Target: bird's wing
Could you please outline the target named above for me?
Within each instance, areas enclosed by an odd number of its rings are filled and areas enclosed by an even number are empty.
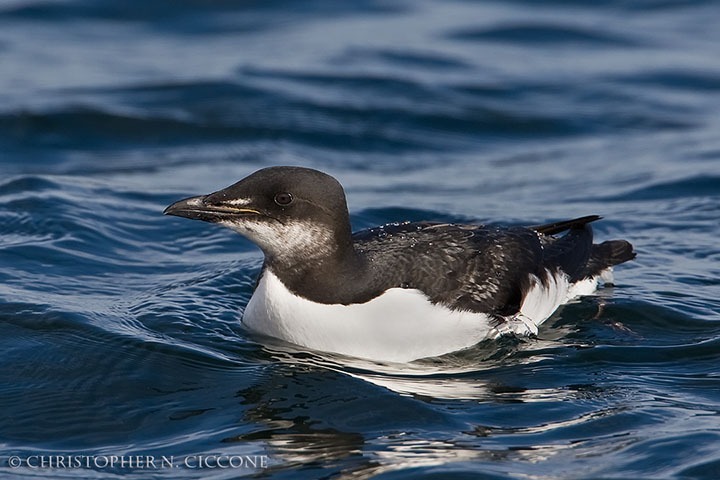
[[[425,293],[433,303],[438,303],[456,310],[501,314],[518,309],[524,292],[529,286],[529,274],[534,273],[542,261],[543,250],[537,233],[524,227],[504,228],[479,225],[464,225],[433,223],[410,223],[388,225],[358,233],[354,237],[357,249],[374,263],[387,266],[382,272],[377,272],[375,278],[385,289],[400,285],[418,289]]]
[[[617,240],[594,245],[590,223],[601,217],[587,216],[571,220],[532,227],[497,227],[482,225],[462,225],[424,222],[387,225],[359,232],[353,236],[357,249],[373,263],[387,267],[374,275],[374,282],[383,289],[401,286],[422,290],[433,303],[438,303],[453,309],[505,316],[516,314],[537,277],[542,283],[557,272],[566,273],[571,282],[598,274],[607,267],[633,258],[632,246],[625,241]],[[557,237],[552,235],[567,231],[565,235]]]
[[[544,235],[554,235],[568,230],[581,228],[590,223],[601,219],[603,217],[596,215],[591,215],[568,220],[555,222],[541,225],[531,226],[528,228]]]

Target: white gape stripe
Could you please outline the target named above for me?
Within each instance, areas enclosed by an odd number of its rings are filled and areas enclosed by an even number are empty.
[[[225,200],[222,202],[225,204],[236,206],[245,206],[250,204],[252,200],[245,198],[235,198],[237,199]]]
[[[549,317],[559,306],[578,295],[593,293],[598,279],[590,279],[570,285],[565,274],[552,275],[544,286],[536,276],[517,316],[508,318],[499,328],[495,328],[487,314],[451,310],[431,303],[420,290],[393,288],[365,304],[331,305],[314,302],[295,295],[270,271],[266,269],[243,315],[243,324],[250,330],[313,349],[379,361],[406,362],[421,358],[437,356],[470,347],[487,338],[492,338],[504,333],[529,334],[537,333],[537,327]]]

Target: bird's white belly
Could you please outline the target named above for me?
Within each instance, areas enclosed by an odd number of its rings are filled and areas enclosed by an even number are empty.
[[[507,328],[499,330],[493,327],[487,314],[455,311],[433,304],[419,290],[394,288],[364,304],[332,305],[317,303],[295,295],[270,271],[265,271],[243,315],[243,324],[250,330],[313,349],[381,361],[406,362],[421,358],[436,356],[470,347],[487,338],[497,336],[501,333],[536,333],[538,325],[548,318],[558,307],[574,295],[565,277],[559,277],[550,282],[548,288],[536,283],[525,299],[518,319],[508,319]]]

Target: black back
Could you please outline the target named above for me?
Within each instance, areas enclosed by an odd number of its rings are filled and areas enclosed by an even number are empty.
[[[328,265],[320,276],[291,283],[291,289],[302,296],[323,303],[364,303],[390,288],[409,288],[421,290],[433,302],[457,310],[487,313],[503,316],[512,315],[518,311],[531,283],[531,274],[545,282],[549,273],[564,272],[574,281],[599,274],[604,268],[633,258],[632,247],[625,241],[612,241],[617,248],[610,248],[609,242],[593,246],[590,223],[600,217],[592,216],[567,222],[527,228],[430,223],[426,222],[393,224],[357,232],[352,236],[356,258],[348,271]],[[560,237],[545,235],[542,231],[562,232],[563,225],[567,233]]]

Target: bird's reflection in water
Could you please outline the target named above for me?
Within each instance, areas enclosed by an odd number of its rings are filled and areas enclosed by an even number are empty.
[[[511,458],[537,461],[578,445],[536,443],[537,436],[554,429],[592,421],[603,412],[589,413],[572,418],[515,428],[482,424],[483,419],[447,413],[484,404],[503,404],[533,402],[555,402],[570,398],[596,395],[591,385],[534,389],[508,383],[511,369],[525,367],[549,357],[553,348],[568,348],[554,340],[531,340],[503,339],[456,354],[404,364],[381,363],[315,352],[301,351],[291,345],[275,343],[264,348],[272,367],[268,380],[237,393],[248,408],[245,420],[259,428],[224,440],[228,442],[264,442],[278,470],[293,468],[319,468],[322,463],[324,472],[333,465],[342,470],[333,473],[365,478],[387,471],[484,459],[488,461]],[[510,433],[517,436],[511,448],[493,439],[508,438]],[[456,432],[448,439],[448,432]]]

